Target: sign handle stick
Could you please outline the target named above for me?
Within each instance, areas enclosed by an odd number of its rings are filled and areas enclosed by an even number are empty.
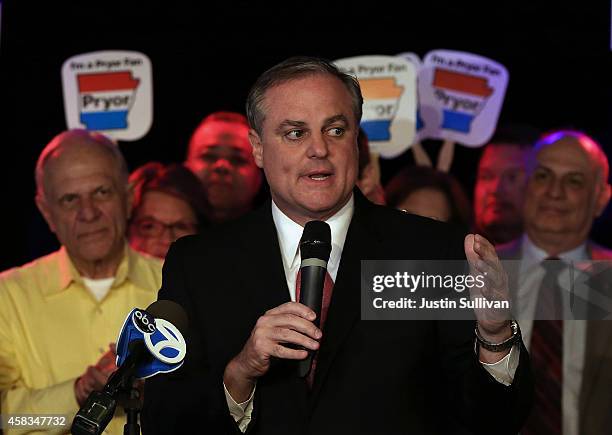
[[[381,174],[380,175],[379,153],[375,152],[370,152],[370,165],[373,169],[374,172],[374,176],[376,180],[380,180]]]
[[[453,160],[455,147],[455,142],[447,139],[443,143],[442,147],[439,153],[437,164],[437,169],[442,172],[448,172],[451,166]]]
[[[422,146],[420,142],[415,142],[411,147],[414,158],[417,166],[422,166],[433,167],[432,162],[429,156],[426,152]]]

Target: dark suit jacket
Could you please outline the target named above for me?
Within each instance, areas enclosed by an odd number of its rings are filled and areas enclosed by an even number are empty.
[[[598,435],[609,432],[612,425],[612,321],[588,321],[584,369],[579,401],[579,434],[584,435]],[[501,260],[520,260],[522,256],[521,238],[495,248]],[[587,251],[591,260],[612,260],[612,252],[590,241],[587,244]],[[515,273],[508,273],[511,277],[519,275]],[[516,287],[515,283],[510,283],[511,289]],[[518,266],[519,262],[513,262],[514,266]]]
[[[516,433],[528,412],[533,391],[527,352],[523,347],[520,364],[512,385],[507,387],[495,381],[480,365],[474,351],[473,321],[360,321],[360,259],[430,259],[463,258],[463,237],[445,224],[371,204],[356,191],[354,212],[345,243],[322,341],[313,388],[309,390],[305,381],[297,376],[295,362],[278,360],[257,383],[253,416],[247,432],[254,434],[343,434]],[[222,374],[227,362],[241,350],[257,320],[267,310],[290,300],[269,202],[261,209],[242,219],[196,236],[181,239],[172,246],[164,266],[163,285],[158,298],[175,300],[186,308],[191,321],[187,360],[183,371],[147,380],[143,418],[144,433],[234,433],[238,430],[228,411],[222,385]]]

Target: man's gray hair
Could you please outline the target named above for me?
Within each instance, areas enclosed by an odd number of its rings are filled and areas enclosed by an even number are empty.
[[[66,144],[70,142],[88,143],[100,146],[111,154],[116,164],[116,167],[121,183],[127,186],[128,183],[129,171],[127,163],[117,144],[114,141],[103,134],[82,129],[71,129],[63,132],[54,137],[45,147],[42,151],[37,161],[35,170],[36,190],[36,196],[44,197],[44,171],[49,159],[53,156]]]
[[[311,75],[326,74],[338,78],[344,85],[351,96],[354,116],[357,126],[361,120],[363,99],[359,84],[356,78],[339,70],[334,64],[321,58],[301,56],[297,56],[288,59],[274,66],[263,73],[257,80],[249,92],[246,105],[247,118],[251,127],[261,136],[265,114],[262,106],[266,91],[271,88],[288,81]]]

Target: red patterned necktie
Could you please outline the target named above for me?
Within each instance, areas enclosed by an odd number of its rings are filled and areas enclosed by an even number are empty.
[[[539,289],[531,339],[530,352],[535,381],[535,400],[530,416],[520,435],[560,435],[562,431],[562,387],[563,373],[562,369],[563,353],[563,324],[562,297],[561,288],[558,282],[559,275],[565,264],[557,259],[549,259],[541,263],[546,272]]]
[[[323,331],[324,326],[327,316],[328,309],[330,304],[332,293],[334,283],[329,273],[326,271],[323,291],[321,311],[321,316],[319,325],[319,329]],[[318,351],[313,359],[311,369],[306,378],[310,387],[312,388],[318,355]],[[299,268],[296,279],[296,301],[300,301],[301,277],[301,270]]]

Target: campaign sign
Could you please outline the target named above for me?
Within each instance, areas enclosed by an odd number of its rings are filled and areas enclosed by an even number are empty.
[[[410,61],[399,57],[389,56],[361,56],[349,58],[339,59],[334,62],[339,69],[356,77],[359,82],[364,100],[361,126],[368,136],[371,151],[387,158],[392,158],[401,154],[412,144],[415,132],[416,116],[416,69]]]
[[[62,67],[62,77],[65,113],[68,128],[83,128],[93,131],[99,131],[117,140],[131,141],[139,139],[149,131],[152,123],[152,74],[151,63],[148,57],[142,53],[131,51],[99,51],[74,56],[66,60]]]
[[[428,53],[419,72],[419,106],[426,136],[432,138],[450,140],[471,147],[483,146],[494,133],[499,115],[502,107],[509,76],[504,66],[490,59],[469,53],[446,50],[435,50]]]
[[[161,373],[174,371],[182,366],[186,351],[186,343],[179,330],[169,322],[163,319],[157,319],[142,309],[133,309],[128,315],[124,323],[117,341],[117,367],[124,363],[129,354],[129,344],[137,340],[143,341],[153,358],[146,363],[139,366],[135,373],[135,377],[143,379]]]
[[[402,52],[396,56],[405,59],[412,63],[417,76],[417,97],[416,120],[416,133],[414,138],[413,143],[420,142],[422,138],[426,138],[426,132],[424,128],[424,124],[422,120],[418,93],[418,76],[422,63],[421,59],[416,53],[410,52]]]

